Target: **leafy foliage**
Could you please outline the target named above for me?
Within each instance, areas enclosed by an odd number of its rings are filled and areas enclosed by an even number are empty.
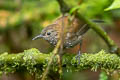
[[[111,5],[107,8],[104,10],[107,11],[120,8],[120,0],[113,0],[115,1],[111,4],[113,5]]]

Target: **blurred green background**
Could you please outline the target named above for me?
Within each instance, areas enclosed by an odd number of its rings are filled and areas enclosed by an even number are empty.
[[[0,53],[6,52],[13,53],[18,53],[30,48],[36,48],[40,50],[40,52],[47,53],[48,53],[53,50],[54,47],[52,46],[44,40],[41,39],[33,41],[32,42],[32,38],[40,33],[43,28],[50,24],[54,21],[59,17],[61,16],[61,12],[60,11],[59,6],[56,0],[0,0]],[[92,19],[100,19],[105,21],[105,23],[99,24],[108,34],[115,42],[120,48],[120,9],[116,9],[108,11],[105,11],[103,10],[110,6],[113,1],[114,0],[64,0],[69,6],[70,7],[79,7],[79,12],[84,16],[87,18]],[[108,48],[106,44],[93,30],[89,30],[84,36],[82,48],[82,52],[94,52],[94,53],[99,51],[102,49],[108,51]],[[65,80],[99,80],[99,76],[100,70],[96,71],[98,72],[93,72],[89,70],[85,70],[85,71],[74,73],[65,73]],[[3,80],[34,80],[33,77],[26,73],[24,74],[26,75],[20,74],[24,72],[22,72],[18,71],[18,73],[6,75],[4,75],[0,78]],[[116,80],[115,78],[112,80]]]

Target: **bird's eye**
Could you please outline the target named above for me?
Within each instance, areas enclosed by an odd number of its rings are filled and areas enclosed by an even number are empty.
[[[47,35],[50,35],[52,33],[48,32],[47,31]]]

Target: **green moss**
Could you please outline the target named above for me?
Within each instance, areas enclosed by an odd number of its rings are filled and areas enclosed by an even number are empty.
[[[46,69],[46,65],[47,66],[49,61],[51,58],[52,54],[43,54],[39,52],[40,51],[34,48],[31,49],[27,50],[24,51],[24,52],[16,54],[12,54],[4,53],[0,55],[0,74],[5,73],[13,73],[17,70],[19,70],[23,68],[23,67],[32,75],[36,73],[36,75],[39,79],[40,78],[42,71]],[[87,69],[89,68],[90,69],[93,71],[97,71],[98,68],[101,69],[108,71],[108,72],[111,71],[115,70],[120,69],[120,58],[115,54],[106,53],[104,50],[102,50],[99,52],[94,54],[83,53],[80,57],[80,64],[78,64],[78,58],[77,61],[75,55],[65,54],[62,58],[62,63],[63,69],[67,72],[71,72]],[[54,62],[53,60],[52,67],[51,66],[50,70],[53,70],[53,72],[57,72],[58,70],[58,66],[57,57],[54,57]]]

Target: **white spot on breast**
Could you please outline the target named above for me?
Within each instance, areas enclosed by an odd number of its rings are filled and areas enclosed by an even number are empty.
[[[66,39],[69,39],[70,35],[70,33],[67,33],[66,35]]]
[[[70,45],[71,45],[71,43],[67,43]]]

